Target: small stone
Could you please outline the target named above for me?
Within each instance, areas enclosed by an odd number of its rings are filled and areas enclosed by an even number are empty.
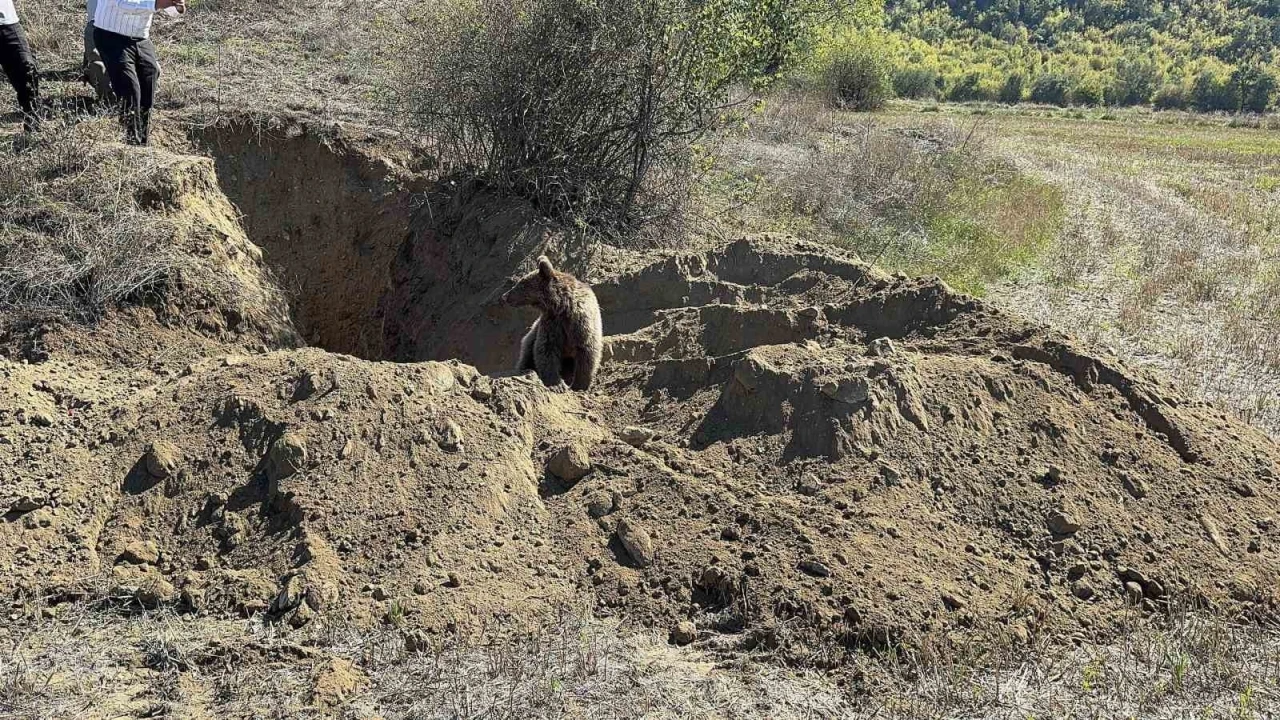
[[[1135,582],[1130,581],[1123,584],[1126,600],[1130,603],[1136,605],[1141,603],[1143,598],[1143,591],[1142,586]]]
[[[1047,482],[1054,484],[1059,484],[1063,482],[1064,478],[1063,470],[1058,465],[1049,465],[1045,471],[1044,478]]]
[[[1050,531],[1056,535],[1068,535],[1076,533],[1080,528],[1079,521],[1067,509],[1057,509],[1050,512],[1047,518],[1047,524]]]
[[[1136,499],[1144,499],[1149,493],[1149,488],[1147,484],[1143,479],[1129,475],[1125,475],[1122,480],[1122,484],[1127,492]]]
[[[647,530],[636,522],[622,517],[617,523],[616,534],[623,547],[639,567],[647,567],[653,563],[655,556],[654,544]]]
[[[1078,580],[1085,576],[1088,571],[1088,566],[1083,563],[1076,563],[1067,568],[1067,575],[1068,579],[1073,581]]]
[[[431,585],[424,580],[419,580],[414,583],[413,590],[416,595],[426,595],[430,593],[431,589]]]
[[[872,341],[868,349],[868,353],[873,356],[882,357],[892,355],[895,351],[894,345],[890,338],[882,337]]]
[[[949,610],[954,611],[960,610],[966,607],[967,603],[964,599],[950,593],[944,593],[940,596],[944,604]]]
[[[575,482],[591,472],[592,465],[586,450],[576,443],[561,448],[555,452],[550,459],[547,466],[552,475],[564,481]]]
[[[902,476],[901,472],[891,465],[886,463],[880,465],[879,472],[886,486],[896,486],[901,484]]]
[[[448,452],[459,452],[462,450],[463,442],[462,430],[457,423],[450,419],[445,421],[440,431],[439,446],[444,450]]]
[[[49,527],[52,523],[52,515],[46,509],[38,509],[28,513],[23,516],[23,525],[25,529],[32,530],[39,528]]]
[[[447,575],[447,579],[445,585],[450,588],[459,588],[462,584],[460,577],[454,572],[449,572]]]
[[[38,410],[28,414],[27,416],[29,424],[36,427],[42,427],[47,428],[53,426],[55,421],[53,415],[47,412]]]
[[[1162,584],[1157,580],[1152,579],[1143,585],[1144,592],[1147,597],[1154,599],[1159,599],[1165,597],[1165,590]]]
[[[149,541],[132,541],[126,545],[122,553],[118,556],[117,561],[135,565],[153,565],[159,562],[159,552],[156,543]]]
[[[30,512],[45,506],[48,504],[48,498],[42,495],[36,495],[30,496],[24,495],[10,505],[9,513],[20,514]]]
[[[147,473],[156,479],[163,479],[173,476],[177,471],[181,455],[176,447],[166,441],[156,441],[149,445],[145,454],[145,465]]]
[[[656,433],[647,428],[636,426],[628,426],[622,430],[619,436],[625,443],[637,448],[642,447],[656,437]]]
[[[307,459],[307,450],[303,439],[290,433],[286,433],[273,442],[267,454],[265,468],[268,481],[274,490],[279,481],[290,477],[298,472],[305,466]]]
[[[797,486],[797,491],[802,495],[810,497],[818,495],[822,491],[822,486],[818,479],[812,475],[806,474],[800,480]]]
[[[730,525],[723,528],[721,532],[721,539],[728,541],[737,541],[741,539],[740,531],[736,526]]]
[[[1086,601],[1090,599],[1095,595],[1095,591],[1090,584],[1082,580],[1072,583],[1071,588],[1072,595],[1081,600]]]
[[[403,636],[405,644],[406,651],[411,653],[420,652],[426,652],[431,649],[430,636],[425,632],[421,630],[410,630],[405,632]]]
[[[870,396],[870,387],[866,378],[855,377],[853,378],[845,378],[838,381],[828,381],[822,385],[821,392],[828,397],[843,404],[857,405],[866,402]]]
[[[390,597],[384,586],[378,585],[372,588],[371,595],[374,600],[381,601],[385,601]]]
[[[272,603],[271,611],[275,613],[283,613],[298,607],[302,603],[306,593],[306,588],[301,578],[297,575],[290,575],[282,584],[281,589]]]
[[[680,646],[686,646],[697,640],[697,629],[693,622],[686,620],[678,622],[670,632],[670,642],[675,645]]]
[[[1242,481],[1238,481],[1232,484],[1232,490],[1242,497],[1251,498],[1256,496],[1256,492],[1252,486],[1246,482]]]
[[[194,563],[194,569],[200,571],[206,571],[212,568],[214,564],[213,557],[206,555],[204,555],[197,558]]]
[[[596,491],[589,496],[587,506],[589,516],[593,518],[600,518],[605,516],[614,511],[615,507],[614,497],[610,493],[603,491]]]
[[[832,574],[829,567],[823,563],[816,560],[809,559],[800,562],[798,566],[800,570],[814,577],[828,577]]]

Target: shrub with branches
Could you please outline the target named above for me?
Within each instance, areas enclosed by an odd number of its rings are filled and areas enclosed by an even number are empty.
[[[754,12],[752,5],[728,0],[443,0],[425,5],[413,20],[413,46],[401,53],[403,76],[397,99],[409,127],[421,133],[448,170],[473,174],[497,190],[528,198],[547,216],[575,218],[593,224],[633,226],[673,209],[683,196],[692,146],[721,120],[731,106],[730,90],[771,64],[762,54],[762,37],[778,32],[779,15]],[[780,52],[776,43],[765,54]]]

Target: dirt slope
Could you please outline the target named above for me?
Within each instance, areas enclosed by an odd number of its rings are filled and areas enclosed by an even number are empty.
[[[441,232],[419,215],[391,269],[398,279],[377,303],[403,307],[400,341],[410,357],[439,353],[414,327],[452,336],[462,362],[379,363],[320,350],[214,351],[219,337],[201,333],[204,355],[174,372],[139,369],[105,355],[59,354],[44,364],[0,363],[0,592],[11,597],[49,596],[58,602],[101,593],[143,605],[169,603],[207,613],[269,613],[287,626],[315,630],[338,620],[465,633],[532,627],[557,607],[588,597],[600,613],[666,628],[691,619],[703,644],[728,651],[767,650],[790,662],[837,666],[885,647],[925,648],[995,632],[1022,643],[1045,633],[1104,633],[1136,606],[1153,613],[1167,603],[1192,603],[1257,620],[1274,616],[1280,567],[1275,520],[1280,452],[1265,436],[1043,330],[926,279],[887,277],[833,251],[772,236],[740,240],[706,252],[637,258],[595,281],[609,339],[600,385],[588,395],[553,392],[526,378],[483,376],[463,361],[496,366],[525,317],[501,315],[487,304],[491,287],[458,269],[468,222],[484,231],[483,273],[505,277],[517,272],[533,231],[488,204]],[[115,326],[63,333],[83,346]],[[440,289],[429,278],[461,278]]]

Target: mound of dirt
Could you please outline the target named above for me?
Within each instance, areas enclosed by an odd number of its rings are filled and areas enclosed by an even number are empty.
[[[955,642],[994,632],[1023,643],[1047,633],[1104,634],[1135,611],[1190,604],[1257,620],[1276,614],[1280,451],[1266,436],[1055,335],[929,280],[886,276],[832,250],[776,237],[745,238],[704,252],[633,258],[595,283],[609,337],[599,384],[589,395],[550,391],[530,377],[488,377],[462,361],[500,367],[524,318],[488,309],[493,279],[512,275],[539,237],[521,215],[484,199],[456,208],[445,227],[420,214],[391,267],[400,274],[375,305],[399,323],[397,356],[457,351],[460,361],[388,364],[312,349],[215,353],[175,374],[129,374],[86,367],[71,356],[36,365],[3,362],[0,418],[0,592],[67,600],[103,593],[144,606],[171,603],[197,612],[267,614],[293,627],[316,628],[337,621],[464,634],[535,626],[557,608],[587,597],[599,613],[675,630],[672,639],[729,650],[767,650],[790,662],[836,667],[861,652]]]

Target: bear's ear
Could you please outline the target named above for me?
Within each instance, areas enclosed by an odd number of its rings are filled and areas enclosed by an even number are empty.
[[[554,272],[554,268],[550,260],[545,255],[538,258],[538,263],[539,271],[544,277],[551,278]]]

